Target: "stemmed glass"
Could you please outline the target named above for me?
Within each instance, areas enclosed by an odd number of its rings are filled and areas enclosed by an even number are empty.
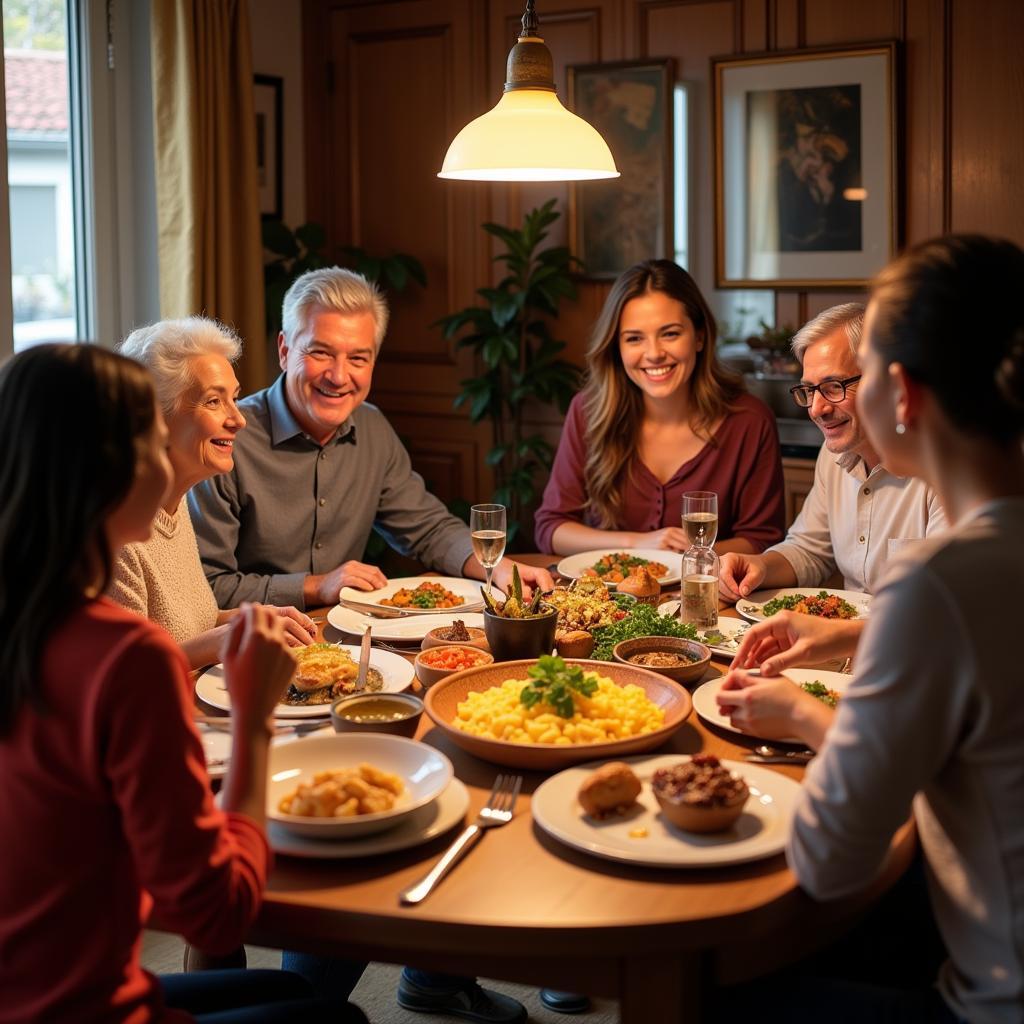
[[[693,491],[683,493],[682,504],[682,524],[690,544],[701,547],[711,547],[717,538],[718,526],[718,502],[716,493],[708,491]]]
[[[502,559],[506,544],[506,508],[498,504],[479,504],[471,507],[470,516],[470,527],[473,549],[476,556],[485,569],[487,594],[491,594],[491,581],[493,569]]]

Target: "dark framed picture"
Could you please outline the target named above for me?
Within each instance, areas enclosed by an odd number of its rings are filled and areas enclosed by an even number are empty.
[[[671,258],[673,254],[673,109],[674,61],[667,59],[639,63],[631,62],[569,66],[569,108],[592,125],[608,143],[621,178],[575,184],[571,187],[569,228],[573,255],[584,262],[584,276],[601,279],[613,278],[635,263],[648,258]]]
[[[254,101],[256,125],[257,172],[261,215],[265,218],[283,219],[283,80],[280,76],[254,75]]]
[[[713,60],[716,182],[716,283],[718,287],[861,287],[896,254],[897,236],[895,42],[837,50],[802,51]]]

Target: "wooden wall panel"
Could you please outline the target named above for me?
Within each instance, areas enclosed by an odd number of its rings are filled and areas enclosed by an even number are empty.
[[[900,38],[902,30],[902,3],[886,0],[800,0],[801,46],[842,46],[856,43]]]
[[[950,93],[952,142],[950,215],[952,230],[992,233],[1020,240],[1024,233],[1024,204],[1020,203],[1019,184],[1024,158],[1024,3],[1019,0],[988,0],[983,11],[974,5],[952,3],[950,28],[952,37]]]

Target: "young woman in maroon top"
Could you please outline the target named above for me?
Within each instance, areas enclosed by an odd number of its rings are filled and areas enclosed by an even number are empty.
[[[238,946],[259,907],[270,858],[264,832],[269,717],[294,669],[279,620],[269,610],[248,606],[233,623],[222,654],[232,702],[233,751],[220,810],[213,805],[200,739],[192,723],[192,692],[185,656],[162,629],[103,598],[115,551],[127,542],[144,541],[171,481],[167,434],[148,374],[140,365],[92,345],[44,345],[14,356],[0,372],[0,494],[0,764],[0,1021],[191,1021],[190,1009],[234,1011],[216,1016],[220,1022],[343,1020],[346,1006],[314,1004],[304,980],[281,972],[213,972],[182,987],[164,986],[140,967],[141,931],[150,913],[203,949],[216,954]]]
[[[719,551],[760,552],[784,536],[784,491],[777,430],[771,410],[744,390],[740,379],[723,368],[715,355],[716,323],[692,276],[670,260],[650,260],[631,267],[613,285],[594,330],[587,354],[587,380],[569,409],[553,470],[534,524],[539,548],[565,555],[597,548],[644,547],[683,551],[688,545],[681,523],[681,498],[685,491],[704,490],[719,494]]]

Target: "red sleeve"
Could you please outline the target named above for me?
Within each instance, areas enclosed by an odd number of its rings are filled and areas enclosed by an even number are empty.
[[[104,725],[101,754],[104,772],[121,815],[124,834],[131,849],[140,886],[151,895],[160,923],[179,932],[187,941],[210,954],[224,954],[239,946],[259,907],[271,857],[262,829],[243,815],[226,815],[213,805],[201,742],[191,720],[191,687],[184,656],[165,633],[151,626],[143,626],[112,652],[95,718]]]
[[[747,539],[759,553],[783,539],[785,523],[784,483],[779,440],[774,415],[759,401],[748,396],[744,403],[750,411],[742,418],[742,427],[731,434],[736,464],[734,488],[734,518],[731,537]]]
[[[581,395],[577,394],[572,400],[567,414],[550,477],[544,491],[542,503],[535,516],[534,523],[535,542],[541,552],[553,552],[552,537],[555,529],[565,521],[583,523],[587,501],[587,496],[584,483],[585,445],[585,426],[583,416]]]

